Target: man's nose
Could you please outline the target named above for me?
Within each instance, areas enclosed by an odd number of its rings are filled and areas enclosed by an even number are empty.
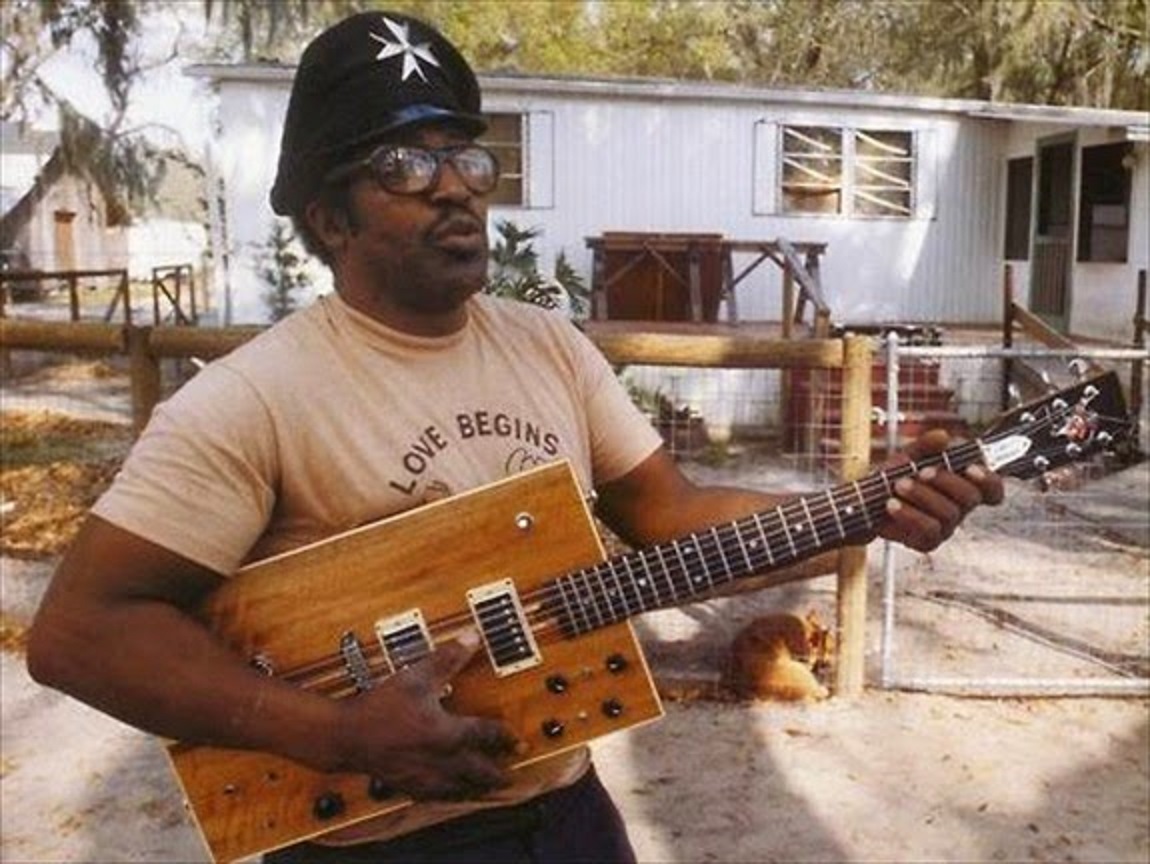
[[[433,198],[446,197],[459,200],[469,198],[474,194],[465,181],[461,173],[451,158],[445,158],[442,162],[430,192]]]

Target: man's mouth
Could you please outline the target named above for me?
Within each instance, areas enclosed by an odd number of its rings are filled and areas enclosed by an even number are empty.
[[[474,219],[465,217],[454,217],[440,224],[430,234],[431,242],[438,247],[456,254],[473,254],[478,251],[486,249],[486,233],[483,225]]]

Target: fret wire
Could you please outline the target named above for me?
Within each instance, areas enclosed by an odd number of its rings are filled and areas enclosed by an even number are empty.
[[[672,602],[678,601],[678,594],[675,584],[673,571],[669,568],[663,555],[663,544],[652,547],[658,559],[659,569],[663,574],[670,589]]]
[[[619,617],[615,608],[611,593],[604,581],[599,567],[589,568],[600,588],[600,596],[608,605],[608,609],[607,620],[612,623],[618,621]]]
[[[624,616],[629,617],[642,610],[642,606],[637,600],[635,594],[635,588],[626,572],[620,573],[619,564],[626,564],[621,560],[621,556],[615,556],[598,565],[606,569],[612,581],[621,600]]]
[[[623,601],[624,611],[629,615],[635,611],[632,607],[624,584],[620,578],[616,566],[616,559],[609,559],[605,564],[615,582],[619,594]]]
[[[589,632],[589,628],[581,627],[577,619],[576,611],[569,598],[568,589],[575,590],[569,575],[555,581],[559,588],[563,604],[572,628],[578,633],[585,632]]]
[[[833,490],[827,489],[826,494],[829,505],[840,535],[840,539],[845,539],[846,535],[839,511],[833,496]]]
[[[637,590],[642,598],[643,608],[648,609],[654,608],[645,595],[644,580],[641,576],[636,581]],[[634,556],[628,556],[636,558],[646,572],[646,563],[643,554],[643,550],[639,550]],[[657,593],[656,600],[657,602]]]
[[[686,578],[689,592],[693,587],[694,581],[691,569],[688,565],[681,548],[679,540],[676,539],[671,542],[680,567]]]
[[[579,581],[579,588],[578,595],[581,606],[585,611],[589,618],[592,613],[595,615],[596,623],[592,625],[591,629],[595,629],[603,623],[598,613],[598,609],[597,605],[594,601],[594,595],[589,586],[586,570],[581,570],[576,575]]]
[[[817,547],[821,548],[823,544],[818,532],[818,527],[816,522],[812,516],[806,497],[801,497],[800,502],[806,515],[806,521],[810,528],[812,535]]]
[[[632,554],[624,557],[622,560],[631,585],[634,589],[638,605],[639,611],[647,611],[650,607],[644,593],[642,584],[640,579],[636,574],[632,564],[632,559],[637,556]]]
[[[853,487],[861,505],[861,509],[867,524],[868,531],[873,529],[873,522],[870,516],[869,508],[865,498],[862,493],[861,486],[857,480],[853,482]]]
[[[796,557],[798,554],[790,528],[787,522],[785,514],[781,505],[776,508],[779,520],[792,553]]]
[[[756,568],[752,560],[741,532],[738,521],[733,526],[734,534],[738,542],[740,550],[746,563],[748,572],[754,572]]]
[[[716,527],[712,526],[709,532],[716,546],[723,567],[726,572],[727,582],[734,576],[724,551],[720,536]]]
[[[773,566],[775,561],[774,556],[769,539],[763,525],[761,515],[755,512],[754,517],[755,523],[768,557],[768,563]]]
[[[716,527],[720,538],[720,545],[731,579],[742,578],[748,571],[739,562],[739,557],[746,558],[739,531],[739,524],[736,520]]]

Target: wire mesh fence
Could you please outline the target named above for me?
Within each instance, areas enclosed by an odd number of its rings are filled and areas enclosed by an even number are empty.
[[[886,543],[880,557],[881,623],[873,676],[887,687],[990,695],[1117,693],[1140,695],[1150,690],[1150,476],[1135,441],[1121,458],[1103,457],[1048,473],[1036,481],[1009,481],[1005,504],[972,512],[957,536],[926,557]],[[1026,365],[1054,388],[1074,377],[1069,365],[1111,367],[1129,382],[1131,364],[1145,362],[1144,351],[1053,351],[1030,345],[1008,350],[985,346],[900,346],[893,339],[888,345],[886,372],[899,376],[899,387],[884,391],[885,440],[893,443],[921,425],[941,425],[958,434],[976,435],[1001,409],[1004,361]]]

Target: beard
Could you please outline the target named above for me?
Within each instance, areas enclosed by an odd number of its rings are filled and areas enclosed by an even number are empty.
[[[394,305],[411,312],[434,315],[452,312],[461,307],[469,298],[483,289],[487,282],[489,251],[487,241],[486,224],[470,212],[448,212],[422,233],[391,249],[389,254],[377,260],[375,277],[378,290],[387,294]]]
[[[460,254],[435,251],[412,257],[400,265],[389,282],[388,291],[396,304],[409,311],[427,314],[441,314],[456,310],[472,296],[482,290],[487,281],[488,251]]]

